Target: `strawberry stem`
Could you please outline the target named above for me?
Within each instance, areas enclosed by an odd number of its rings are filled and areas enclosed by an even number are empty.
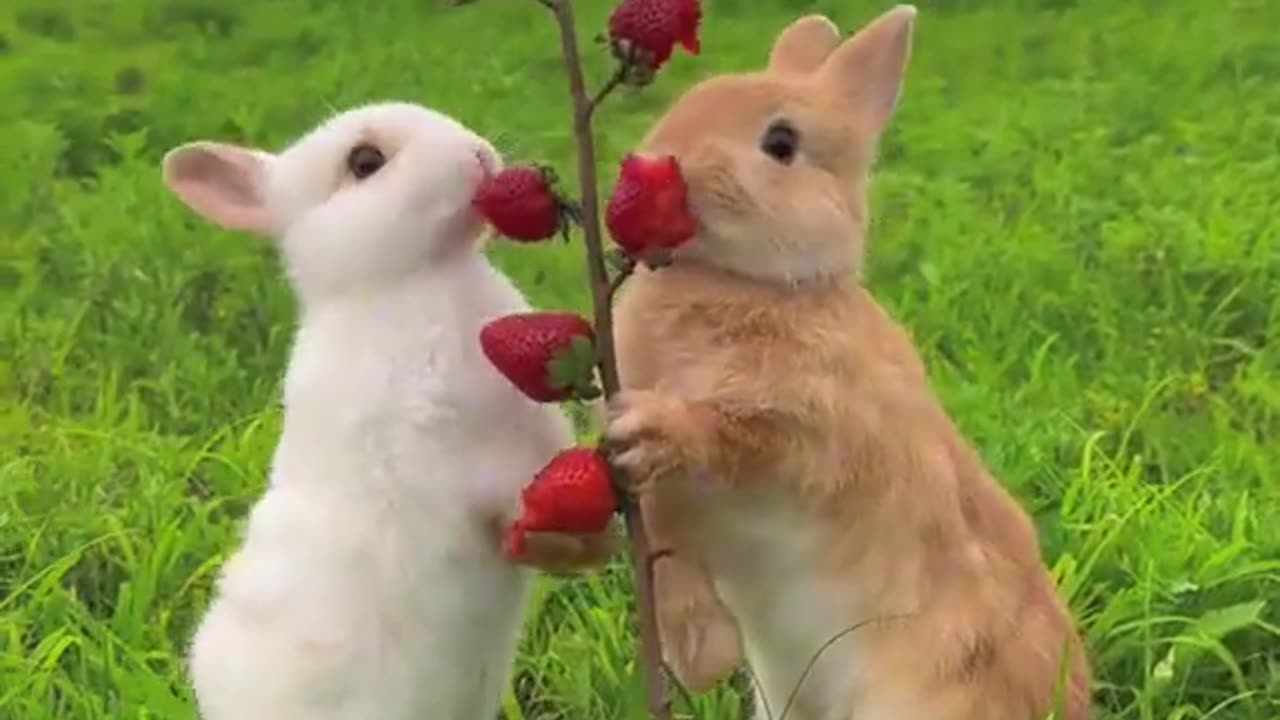
[[[599,372],[606,401],[620,389],[614,350],[611,307],[614,293],[620,280],[611,281],[606,263],[600,223],[595,151],[591,121],[598,104],[628,76],[629,62],[623,62],[615,74],[594,97],[588,95],[578,48],[571,0],[536,0],[552,12],[558,24],[563,58],[573,104],[573,122],[577,148],[578,176],[581,193],[581,220],[587,253],[587,268],[590,277]],[[636,607],[639,618],[639,639],[640,661],[650,713],[658,720],[671,720],[671,702],[663,667],[654,596],[652,564],[648,538],[638,504],[634,502],[623,502],[623,512],[631,542],[631,555],[636,587]]]
[[[629,59],[620,62],[614,72],[606,82],[597,92],[592,98],[589,103],[587,112],[589,116],[593,115],[598,106],[625,80],[630,70],[631,63]]]
[[[625,281],[635,271],[636,261],[628,256],[624,256],[620,263],[616,273],[609,285],[609,300],[611,305],[617,292]]]
[[[581,225],[583,221],[582,207],[575,201],[562,199],[559,210],[563,220],[565,220],[575,225]],[[566,225],[565,231],[567,239],[568,229]]]

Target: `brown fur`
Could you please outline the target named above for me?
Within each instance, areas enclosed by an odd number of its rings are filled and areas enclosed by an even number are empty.
[[[1015,500],[994,480],[933,395],[911,339],[857,282],[866,212],[865,185],[876,142],[893,111],[907,59],[914,11],[898,8],[842,43],[824,18],[803,18],[778,38],[767,71],[711,79],[689,90],[644,140],[643,152],[675,154],[685,174],[700,233],[669,267],[632,277],[616,305],[616,339],[624,391],[611,406],[607,440],[642,498],[656,546],[675,550],[657,565],[660,620],[669,659],[682,679],[697,691],[726,676],[743,657],[765,675],[763,698],[777,717],[801,668],[775,665],[792,650],[818,653],[820,643],[798,649],[808,627],[823,631],[873,620],[834,643],[786,709],[791,720],[926,718],[933,720],[1033,720],[1052,712],[1062,652],[1070,651],[1065,720],[1088,718],[1089,669],[1077,631],[1043,564],[1034,526]],[[759,152],[759,137],[774,118],[786,116],[799,130],[801,153],[791,165],[779,163]],[[771,566],[796,576],[799,588],[768,574]]]

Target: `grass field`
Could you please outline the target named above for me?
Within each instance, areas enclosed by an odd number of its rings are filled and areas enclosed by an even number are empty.
[[[1050,562],[1086,631],[1098,677],[1100,718],[1273,720],[1280,717],[1280,137],[1280,2],[1249,0],[924,1],[906,93],[875,178],[869,285],[917,337],[941,397],[997,474],[1036,515]],[[261,485],[278,428],[278,386],[294,311],[267,247],[201,223],[161,189],[157,160],[169,146],[202,136],[279,146],[337,107],[392,96],[437,105],[493,137],[510,157],[550,161],[573,178],[565,96],[552,24],[531,1],[487,0],[450,10],[430,0],[254,0],[15,0],[0,10],[0,283],[5,301],[0,336],[0,720],[194,718],[181,649],[207,601],[211,583]],[[542,581],[507,706],[508,718],[641,718],[628,622],[628,572],[622,566],[587,581]],[[601,163],[610,167],[679,89],[698,76],[760,64],[773,33],[795,15],[819,8],[850,29],[886,6],[850,0],[708,0],[702,57],[679,56],[653,89],[612,101],[602,113]],[[492,253],[539,305],[585,308],[579,250],[557,246]],[[743,719],[742,677],[695,701],[697,718]],[[611,2],[579,0],[583,37],[594,34]],[[590,61],[594,78],[606,73],[602,49]]]

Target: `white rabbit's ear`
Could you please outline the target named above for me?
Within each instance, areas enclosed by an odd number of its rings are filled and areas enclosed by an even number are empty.
[[[264,151],[211,141],[199,141],[180,146],[169,151],[163,159],[163,175],[166,186],[192,210],[225,229],[270,234],[276,226],[276,220],[265,204],[263,188],[274,156]]]
[[[844,100],[865,130],[877,135],[883,131],[896,109],[911,51],[913,29],[917,11],[914,6],[903,4],[886,11],[844,42],[828,57],[819,71],[822,84]]]
[[[792,23],[779,34],[771,51],[768,67],[769,71],[781,74],[806,74],[817,70],[830,53],[840,44],[840,32],[836,25],[824,15],[812,14],[800,18]]]

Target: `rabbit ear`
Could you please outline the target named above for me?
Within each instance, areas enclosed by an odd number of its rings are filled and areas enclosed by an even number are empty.
[[[263,200],[263,186],[274,156],[266,152],[239,146],[200,140],[180,146],[168,152],[163,159],[163,175],[166,186],[192,210],[223,228],[268,235],[276,223]]]
[[[821,84],[845,100],[867,131],[876,134],[882,132],[896,108],[911,50],[912,33],[917,11],[914,6],[903,4],[885,12],[843,43],[827,58],[819,72]]]
[[[840,32],[834,23],[825,16],[815,14],[802,17],[795,21],[782,31],[774,43],[767,68],[772,72],[783,74],[808,74],[818,69],[826,58],[840,43]]]

